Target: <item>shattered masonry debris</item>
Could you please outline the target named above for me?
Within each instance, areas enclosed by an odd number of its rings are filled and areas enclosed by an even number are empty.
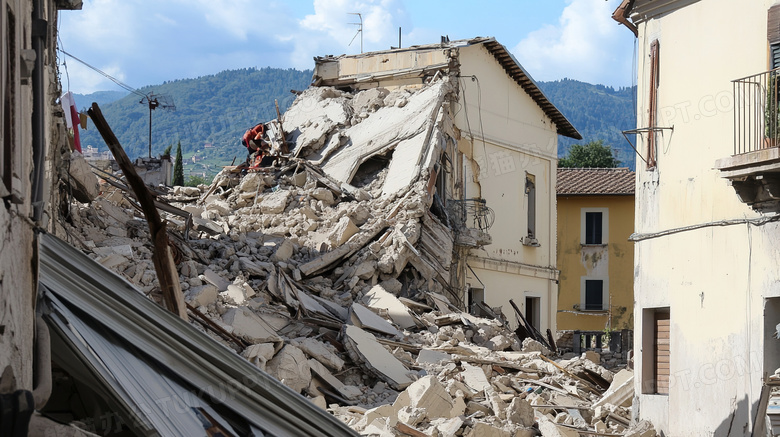
[[[643,423],[632,425],[630,401],[633,395],[633,372],[625,369],[614,375],[590,355],[560,357],[554,362],[548,359],[556,353],[531,338],[519,338],[502,319],[479,318],[459,310],[454,268],[459,240],[475,233],[468,229],[456,229],[445,211],[436,210],[431,190],[434,165],[440,161],[443,146],[459,135],[447,120],[458,88],[448,75],[439,75],[424,86],[349,92],[330,87],[312,87],[301,93],[287,112],[267,130],[271,152],[279,154],[283,142],[292,151],[273,165],[243,175],[233,167],[225,168],[208,187],[176,187],[156,199],[183,213],[168,217],[172,234],[185,233],[183,217],[191,217],[190,237],[170,239],[180,257],[178,274],[186,302],[226,332],[208,331],[215,339],[239,347],[244,358],[326,409],[358,432],[372,435],[519,436],[578,435],[578,431],[608,435],[647,436],[656,434]],[[130,198],[118,188],[103,183],[102,194],[89,204],[73,203],[71,223],[63,222],[75,245],[158,301],[160,297],[147,231]],[[88,178],[80,177],[87,200],[94,199]],[[479,235],[468,244],[490,243],[489,236]],[[286,131],[285,141],[273,136]]]

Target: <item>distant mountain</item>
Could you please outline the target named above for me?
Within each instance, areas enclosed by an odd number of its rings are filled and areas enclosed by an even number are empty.
[[[98,91],[88,94],[82,94],[74,93],[73,95],[79,110],[83,108],[88,108],[93,102],[97,102],[101,107],[107,104],[118,100],[126,96],[129,93],[125,91]]]
[[[169,81],[159,85],[145,87],[138,90],[142,94],[153,93],[171,97],[176,110],[155,109],[152,113],[152,155],[160,155],[167,146],[181,141],[182,150],[187,160],[195,155],[195,161],[208,158],[212,160],[210,169],[206,173],[215,173],[219,164],[228,166],[235,155],[242,161],[246,151],[239,145],[240,137],[246,129],[260,122],[276,118],[275,99],[279,102],[280,111],[284,112],[296,96],[289,91],[305,89],[311,81],[312,71],[268,68],[237,69],[197,78]],[[141,97],[132,93],[120,99],[100,106],[103,114],[128,155],[132,158],[148,155],[149,129],[149,107],[140,103]],[[106,145],[91,123],[81,135],[82,145],[92,145],[106,151]],[[92,102],[82,104],[77,96],[78,107],[87,106]]]
[[[559,109],[583,136],[583,141],[578,141],[564,137],[559,137],[558,156],[564,156],[573,143],[583,143],[601,139],[615,150],[617,157],[625,166],[635,169],[635,153],[620,131],[636,128],[635,103],[636,87],[613,88],[600,85],[596,85],[569,79],[537,83],[545,94]],[[636,145],[635,138],[630,136],[632,142]]]
[[[284,112],[296,97],[289,90],[304,90],[310,83],[313,71],[267,68],[246,68],[196,78],[176,80],[140,89],[141,94],[153,93],[170,96],[177,108],[173,111],[158,108],[152,112],[152,155],[160,155],[167,146],[181,141],[185,162],[185,174],[212,175],[236,158],[238,163],[245,158],[245,151],[238,141],[245,130],[259,122],[271,120],[276,117],[274,101],[278,99],[280,111]],[[634,127],[634,91],[630,88],[617,89],[566,79],[552,82],[538,82],[543,91],[583,135],[583,142],[602,139],[618,152],[617,156],[625,166],[634,168],[634,153],[620,132]],[[75,95],[79,109],[88,107],[94,101],[98,102],[106,119],[130,158],[148,155],[149,110],[138,95],[112,91],[106,91],[85,95]],[[88,130],[81,133],[82,146],[91,145],[102,151],[106,150],[105,144],[90,122]],[[568,138],[559,137],[559,156],[563,156],[574,141]]]

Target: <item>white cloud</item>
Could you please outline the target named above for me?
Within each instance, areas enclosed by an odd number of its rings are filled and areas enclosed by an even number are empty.
[[[631,58],[625,50],[632,45],[632,38],[628,30],[618,25],[611,17],[620,0],[568,0],[568,5],[564,8],[557,25],[547,25],[530,33],[513,48],[512,52],[536,80],[553,80],[565,77],[593,83],[601,83],[608,85],[624,86],[632,83]]]

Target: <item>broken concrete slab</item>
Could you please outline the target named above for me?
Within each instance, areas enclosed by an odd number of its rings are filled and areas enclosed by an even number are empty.
[[[266,343],[270,342],[279,345],[283,344],[283,339],[276,334],[276,329],[255,314],[248,307],[241,307],[228,309],[223,316],[223,322],[232,327],[234,334],[247,340],[252,343]]]
[[[466,362],[462,362],[461,365],[464,369],[460,375],[464,383],[472,389],[476,391],[482,391],[486,389],[490,389],[491,385],[481,367],[474,366]]]
[[[396,390],[402,390],[413,382],[409,370],[377,341],[375,336],[355,326],[345,325],[342,329],[344,340],[344,345],[353,361],[360,364],[377,377],[383,380]]]
[[[452,359],[450,354],[440,351],[433,350],[428,348],[422,348],[418,354],[416,361],[419,364],[438,364],[444,361],[451,361]]]
[[[507,420],[513,423],[527,427],[531,427],[535,423],[533,407],[525,400],[517,397],[515,397],[507,408],[506,413]]]
[[[393,336],[399,336],[403,334],[394,327],[386,320],[359,303],[353,303],[350,309],[350,319],[355,326]]]
[[[634,375],[632,371],[624,369],[616,373],[608,390],[604,393],[600,399],[593,403],[593,408],[608,404],[625,407],[630,406],[634,395]]]
[[[363,301],[368,307],[387,310],[388,316],[399,326],[403,329],[408,329],[417,326],[416,321],[409,309],[397,297],[386,290],[381,283],[371,288],[364,296]]]
[[[329,235],[328,240],[333,248],[341,246],[360,230],[349,217],[344,216],[340,219],[334,227]]]
[[[193,287],[189,289],[186,296],[192,306],[196,307],[207,306],[216,302],[218,295],[217,289],[214,285],[208,284],[196,287]]]
[[[354,399],[361,395],[362,393],[359,388],[352,386],[347,386],[339,380],[329,371],[324,367],[322,363],[314,358],[310,358],[308,361],[311,372],[322,380],[340,395],[346,399]]]
[[[343,360],[326,346],[325,344],[313,338],[306,338],[304,337],[291,340],[290,343],[302,349],[306,354],[335,371],[341,371],[345,364]]]
[[[511,437],[511,433],[508,431],[502,429],[483,422],[474,422],[471,430],[466,433],[463,433],[464,437]],[[546,433],[542,435],[546,437]]]
[[[217,291],[221,292],[226,291],[230,283],[230,282],[220,276],[211,269],[206,269],[203,274],[203,278],[202,279],[214,285],[217,289]]]

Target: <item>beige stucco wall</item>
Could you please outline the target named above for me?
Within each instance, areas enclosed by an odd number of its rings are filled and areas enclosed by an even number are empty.
[[[557,304],[555,237],[555,213],[554,192],[557,162],[557,137],[554,124],[516,82],[508,76],[492,55],[481,45],[460,48],[460,107],[456,109],[456,124],[462,135],[459,148],[473,160],[465,162],[465,198],[483,197],[495,213],[495,222],[489,231],[494,242],[480,250],[472,250],[468,262],[479,280],[468,270],[467,281],[474,288],[484,286],[486,303],[492,307],[500,306],[511,323],[515,324],[514,312],[509,303],[510,298],[524,311],[525,297],[539,297],[541,305],[540,329],[555,329],[555,311]],[[527,234],[527,198],[525,184],[527,174],[534,175],[536,183],[536,237],[540,246],[524,246],[521,241]]]
[[[778,294],[779,227],[775,223],[757,227],[745,225],[705,227],[649,239],[635,243],[635,360],[637,399],[635,408],[641,418],[652,420],[667,436],[703,436],[750,435],[761,389],[762,375],[780,366],[780,362],[763,364],[764,351],[778,348],[777,339],[765,342],[764,297]],[[767,70],[767,9],[774,1],[737,2],[729,0],[703,0],[640,23],[638,41],[638,127],[648,126],[649,44],[656,38],[660,43],[660,78],[658,92],[658,126],[675,127],[658,135],[658,170],[648,171],[638,157],[637,164],[636,232],[643,234],[722,220],[757,217],[756,213],[738,201],[733,189],[713,169],[714,160],[733,154],[733,101],[731,80]],[[641,394],[648,367],[652,340],[652,308],[669,307],[671,323],[670,366],[670,395]],[[640,153],[646,149],[645,137],[637,139]],[[780,321],[777,314],[768,314],[775,324]]]
[[[634,198],[631,194],[610,196],[561,196],[557,198],[558,233],[557,258],[560,271],[557,320],[559,330],[610,330],[633,329],[633,278],[633,268],[634,262],[633,243],[627,240],[634,230]],[[608,237],[604,246],[590,247],[582,247],[582,210],[593,208],[606,209],[607,226],[605,230]],[[609,311],[579,311],[582,300],[582,277],[593,279],[603,279],[608,287]]]

